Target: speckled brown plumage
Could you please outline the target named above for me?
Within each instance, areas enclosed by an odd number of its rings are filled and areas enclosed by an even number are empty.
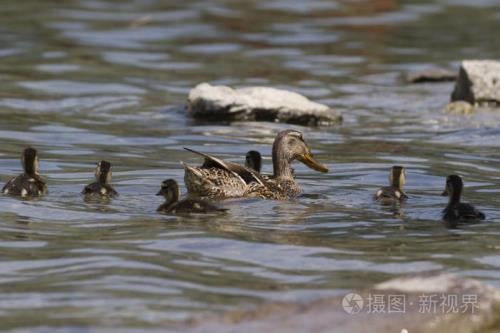
[[[256,183],[249,184],[245,193],[244,197],[253,197],[266,199],[283,200],[287,200],[295,198],[301,193],[300,187],[296,181],[292,178],[278,178],[280,179],[272,178],[268,178],[264,185]]]
[[[216,198],[223,198],[244,197],[247,187],[247,183],[238,175],[233,172],[227,170],[214,167],[209,168],[197,167],[192,167],[184,164],[185,172],[184,180],[188,193],[197,195],[198,196]]]
[[[29,197],[30,196],[40,196],[44,195],[48,193],[47,187],[44,181],[40,176],[36,175],[29,175],[24,173],[8,181],[2,190],[2,193],[15,196]]]

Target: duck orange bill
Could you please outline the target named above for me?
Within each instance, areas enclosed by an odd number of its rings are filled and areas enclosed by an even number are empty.
[[[313,158],[312,154],[308,153],[301,155],[299,155],[297,159],[310,168],[317,171],[325,173],[329,171],[325,166],[318,162]]]

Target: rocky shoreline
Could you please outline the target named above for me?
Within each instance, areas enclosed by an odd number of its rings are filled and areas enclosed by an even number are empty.
[[[344,295],[322,299],[307,303],[271,303],[260,306],[253,310],[244,311],[232,311],[218,315],[203,316],[189,321],[182,325],[182,331],[194,333],[211,332],[227,333],[232,332],[272,332],[276,333],[307,332],[324,333],[339,332],[366,332],[389,333],[397,332],[422,333],[432,333],[453,332],[457,333],[488,332],[496,332],[500,330],[500,290],[484,284],[476,280],[462,278],[448,273],[422,273],[394,279],[378,284],[369,289],[349,292]]]

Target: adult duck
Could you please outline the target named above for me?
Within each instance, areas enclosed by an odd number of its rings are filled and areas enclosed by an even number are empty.
[[[297,197],[301,191],[300,187],[295,180],[291,165],[294,160],[298,160],[310,168],[320,172],[329,172],[326,167],[314,159],[310,149],[305,141],[301,132],[294,130],[285,130],[278,133],[274,141],[272,150],[273,174],[271,178],[266,178],[253,169],[239,164],[228,162],[212,156],[189,149],[188,150],[204,157],[206,162],[200,167],[194,167],[184,164],[185,170],[185,183],[189,194],[205,197],[218,198],[249,197],[256,197],[268,199],[285,200]]]

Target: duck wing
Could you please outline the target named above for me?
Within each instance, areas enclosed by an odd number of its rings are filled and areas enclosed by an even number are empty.
[[[483,220],[485,219],[485,215],[474,207],[473,205],[465,203],[460,203],[457,208],[460,216],[465,219],[476,219]]]
[[[228,162],[216,157],[200,152],[194,150],[186,147],[184,149],[191,152],[201,156],[205,159],[202,168],[217,168],[225,170],[231,173],[236,175],[244,180],[248,184],[254,182],[256,182],[264,186],[266,181],[265,181],[263,177],[256,171],[239,164]]]
[[[459,203],[454,205],[448,205],[443,211],[443,220],[454,221],[479,220],[485,220],[485,214],[481,212],[471,205],[466,203]]]
[[[5,194],[9,194],[10,191],[16,178],[13,178],[9,180],[4,186],[1,191],[1,192]]]

